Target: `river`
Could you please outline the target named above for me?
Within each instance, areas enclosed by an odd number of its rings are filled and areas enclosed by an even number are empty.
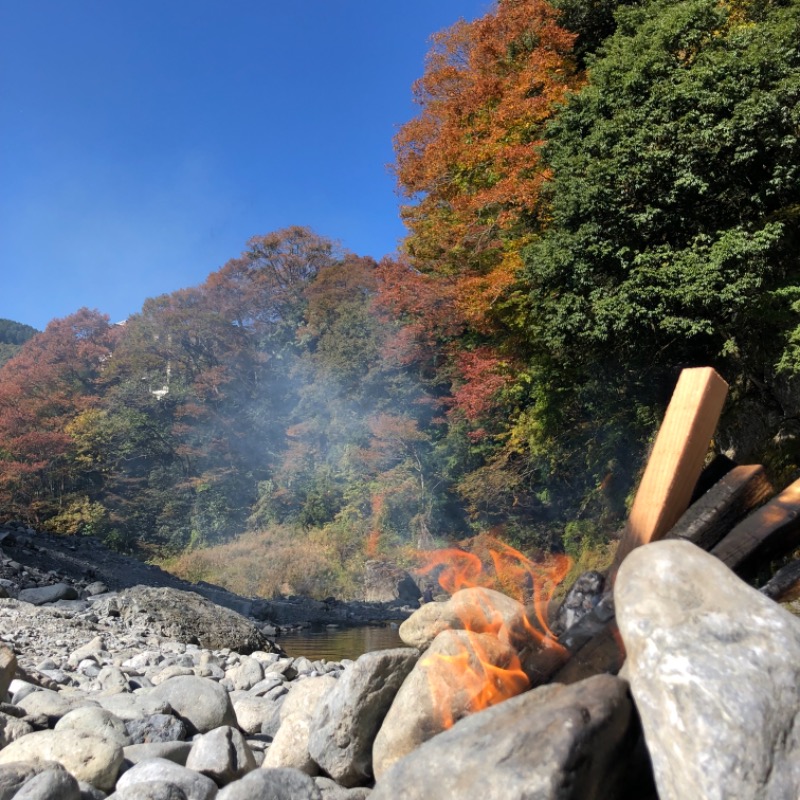
[[[322,659],[330,661],[339,661],[346,658],[354,659],[366,652],[405,646],[399,637],[396,623],[388,623],[384,626],[342,627],[332,628],[324,626],[315,626],[283,634],[275,638],[276,643],[280,645],[290,657],[304,656],[312,660]]]

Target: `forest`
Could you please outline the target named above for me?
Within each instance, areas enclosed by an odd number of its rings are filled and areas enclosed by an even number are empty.
[[[18,519],[67,535],[94,535],[116,548],[165,564],[186,578],[215,581],[244,594],[300,593],[357,597],[365,561],[377,558],[410,565],[418,550],[490,534],[529,554],[565,552],[585,566],[608,556],[678,373],[686,366],[713,365],[732,387],[714,448],[742,462],[764,463],[778,486],[799,475],[800,449],[800,1],[794,0],[501,0],[484,16],[434,34],[424,72],[412,88],[418,111],[396,134],[394,170],[407,232],[400,253],[376,263],[301,225],[258,235],[200,285],[151,299],[122,325],[86,308],[51,322],[41,334],[0,320],[0,520]]]

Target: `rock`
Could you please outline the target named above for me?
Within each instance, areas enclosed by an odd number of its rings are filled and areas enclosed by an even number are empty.
[[[162,781],[149,781],[135,784],[122,789],[118,789],[114,794],[109,797],[115,800],[188,800],[187,796],[183,790],[173,784]]]
[[[275,733],[279,726],[279,709],[273,701],[256,696],[245,695],[235,699],[233,704],[239,727],[247,734],[259,734],[262,730],[262,726],[268,719],[272,719],[273,715],[277,717],[278,723],[275,728]]]
[[[627,653],[626,674],[641,718],[661,800],[684,800],[688,798],[792,798],[800,796],[800,621],[742,581],[715,558],[686,541],[672,540],[647,545],[631,552],[620,567],[615,586],[617,620]]]
[[[77,780],[59,764],[43,771],[26,781],[14,796],[15,800],[81,800],[81,791]]]
[[[43,771],[62,766],[54,762],[14,762],[0,765],[0,800],[11,800],[23,784],[31,778]]]
[[[146,760],[158,758],[166,759],[181,766],[185,765],[192,747],[192,742],[174,741],[172,742],[158,742],[129,745],[123,749],[124,761],[129,764],[136,764]]]
[[[372,745],[394,697],[419,657],[418,650],[398,648],[364,654],[339,678],[334,687],[319,703],[312,718],[311,731],[308,747],[311,757],[333,778],[343,786],[348,787],[368,782],[372,776]]]
[[[365,563],[364,586],[364,599],[368,602],[388,602],[399,601],[416,606],[422,593],[409,573],[393,564],[384,561],[370,560]]]
[[[316,784],[320,791],[323,800],[367,800],[373,790],[367,787],[347,788],[341,786],[331,779],[321,776],[314,778]]]
[[[213,800],[217,795],[217,786],[211,779],[192,770],[178,765],[168,760],[160,758],[153,758],[138,763],[122,775],[117,783],[117,790],[130,789],[139,785],[157,782],[174,785],[182,790],[188,800]],[[131,797],[138,796],[132,793]]]
[[[129,744],[160,743],[164,742],[181,741],[185,739],[187,734],[186,727],[182,721],[169,714],[157,714],[141,719],[133,719],[125,723],[125,730],[130,739]]]
[[[271,644],[255,625],[237,613],[216,605],[197,594],[168,588],[154,588],[143,586],[137,586],[120,592],[116,600],[122,620],[128,625],[136,626],[146,620],[148,625],[156,627],[163,636],[171,637],[181,642],[196,643],[205,648],[212,649],[229,648],[245,655],[255,650],[272,650]]]
[[[495,633],[501,641],[519,646],[528,643],[531,639],[524,606],[512,598],[491,589],[471,588],[457,591],[445,603],[433,602],[425,604],[400,625],[399,634],[403,642],[411,647],[426,649],[442,631],[468,629],[478,633],[485,632]]]
[[[48,719],[49,724],[53,725],[62,717],[81,704],[93,705],[94,703],[83,698],[70,698],[63,694],[47,689],[40,689],[29,693],[19,700],[15,697],[15,704],[24,710],[29,717],[43,716]]]
[[[109,590],[105,583],[101,581],[94,581],[86,586],[84,590],[85,596],[92,597],[107,593]]]
[[[4,701],[6,697],[17,667],[17,659],[12,649],[4,645],[0,646],[0,701]]]
[[[38,606],[48,603],[53,603],[59,600],[73,600],[78,599],[78,594],[74,587],[65,583],[58,583],[48,586],[38,587],[21,590],[18,595],[18,599]]]
[[[242,777],[257,767],[253,753],[239,730],[228,726],[221,726],[198,738],[194,743],[186,763],[187,767],[208,776],[219,786],[223,786]]]
[[[18,761],[55,761],[59,763],[76,778],[104,790],[113,788],[123,757],[122,748],[118,745],[100,737],[90,735],[80,731],[56,731],[46,730],[32,733],[19,739],[0,751],[0,765]]]
[[[260,682],[264,677],[262,665],[256,659],[246,656],[242,656],[238,665],[227,672],[226,675],[232,682],[234,689],[239,690],[248,690]]]
[[[331,676],[326,675],[306,679],[292,683],[288,694],[281,707],[281,719],[299,713],[307,715],[312,715],[321,699],[336,686],[337,680]]]
[[[123,747],[133,743],[126,731],[125,723],[111,712],[99,707],[89,706],[72,709],[56,723],[54,730],[59,731],[81,731],[102,737]]]
[[[312,778],[297,770],[285,768],[286,769],[261,769],[253,771],[244,777],[222,789],[217,796],[217,800],[322,800],[320,792]]]
[[[194,676],[180,676],[171,679],[149,691],[149,697],[167,702],[174,712],[186,725],[190,733],[205,733],[217,727],[224,725],[236,726],[236,717],[228,693],[215,682]]]
[[[602,675],[568,686],[555,684],[541,687],[459,721],[449,730],[435,737],[401,760],[381,778],[370,796],[371,800],[386,800],[400,797],[410,800],[435,797],[439,800],[526,800],[533,798],[568,800],[597,800],[622,796],[621,786],[627,777],[628,755],[638,733],[626,683],[615,677]]]
[[[31,725],[23,720],[4,713],[0,713],[0,750],[12,742],[34,731]]]
[[[135,720],[155,715],[168,714],[172,709],[167,699],[153,697],[149,694],[117,694],[108,696],[99,695],[94,698],[100,706],[110,711],[124,721]]]
[[[501,642],[493,634],[453,630],[442,632],[416,664],[400,688],[375,739],[373,747],[373,770],[377,779],[395,762],[438,733],[446,729],[453,722],[476,710],[475,700],[476,695],[493,691],[497,680],[493,674],[488,677],[481,663],[487,663],[509,673],[510,688],[490,699],[495,702],[527,688],[528,681],[519,669],[519,660],[513,648]],[[453,666],[455,659],[463,664],[462,669],[456,670]],[[464,679],[469,675],[477,676],[477,684]]]
[[[298,713],[290,715],[283,719],[282,723],[265,755],[262,767],[267,768],[275,768],[284,767],[296,769],[306,774],[313,776],[319,773],[319,767],[310,755],[308,746],[311,726],[311,715],[303,713]]]

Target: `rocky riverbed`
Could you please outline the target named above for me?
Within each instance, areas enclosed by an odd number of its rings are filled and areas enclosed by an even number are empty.
[[[795,799],[800,792],[800,621],[767,597],[746,585],[714,558],[686,542],[673,541],[640,547],[626,559],[615,584],[613,601],[627,660],[621,676],[598,674],[568,684],[536,685],[537,666],[561,645],[532,629],[529,611],[515,601],[481,589],[463,589],[448,600],[423,606],[400,627],[405,647],[365,654],[354,661],[329,662],[287,657],[265,635],[263,623],[214,604],[195,593],[167,586],[133,586],[109,592],[91,574],[72,584],[62,572],[33,574],[4,546],[0,559],[18,578],[2,578],[7,597],[0,601],[0,800],[67,800],[111,798],[118,800],[335,800],[572,798],[578,800]],[[472,682],[476,674],[484,680],[478,692]]]

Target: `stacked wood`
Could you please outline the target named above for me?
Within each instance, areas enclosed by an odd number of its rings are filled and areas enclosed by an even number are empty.
[[[760,568],[800,547],[800,479],[776,495],[761,465],[736,466],[728,459],[718,459],[703,473],[703,467],[727,392],[727,384],[710,368],[684,370],[680,377],[650,457],[609,574],[609,587],[626,555],[639,546],[664,538],[683,538],[712,553],[742,577],[753,577]],[[558,640],[566,648],[559,664],[550,664],[548,679],[568,684],[600,672],[617,673],[624,661],[624,649],[617,630],[610,593],[599,605]],[[778,601],[800,597],[800,561],[795,561],[776,575],[763,591]],[[711,474],[716,480],[708,489]]]

